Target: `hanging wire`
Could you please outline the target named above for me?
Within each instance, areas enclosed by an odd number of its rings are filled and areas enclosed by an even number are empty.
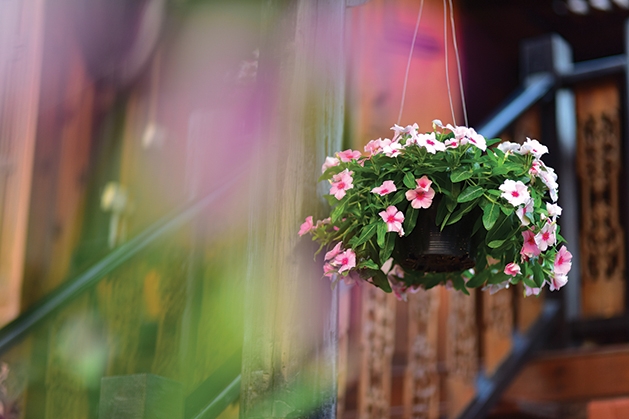
[[[424,0],[421,0],[420,6],[417,19],[412,42],[407,63],[404,81],[403,88],[402,97],[397,122],[398,126],[400,124],[404,106],[408,79],[410,67],[411,62],[418,31],[419,26],[423,10]]]
[[[457,71],[462,104],[465,124],[468,127],[468,120],[460,60],[460,56],[457,43],[454,16],[453,0],[448,0],[450,9],[450,19],[453,42],[457,66]],[[421,0],[420,6],[408,59],[404,78],[403,89],[397,123],[399,125],[402,117],[405,101],[408,80],[413,53],[423,9],[424,0]],[[449,101],[453,124],[456,126],[456,121],[449,77],[448,42],[447,27],[448,6],[445,0],[443,0],[444,12],[444,48],[446,81]]]
[[[451,92],[450,82],[449,75],[448,52],[448,46],[447,48],[448,43],[447,30],[447,5],[446,0],[443,0],[444,12],[444,44],[445,66],[445,71],[447,88],[450,107],[452,118],[453,123],[456,127],[456,122],[453,104]]]
[[[455,26],[454,16],[454,12],[452,0],[449,0],[450,10],[450,15],[453,43],[454,46],[457,65],[459,83],[463,112],[464,116],[465,126],[469,126],[467,112],[466,107],[466,103],[463,84],[461,67],[458,47]]]

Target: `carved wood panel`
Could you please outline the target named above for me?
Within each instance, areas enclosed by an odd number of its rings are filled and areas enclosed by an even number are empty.
[[[483,315],[483,332],[482,336],[483,342],[483,352],[482,356],[485,370],[488,374],[492,374],[502,361],[510,352],[512,345],[511,338],[513,331],[513,289],[504,289],[492,295],[487,292],[482,293]]]
[[[376,287],[369,285],[364,285],[362,296],[361,355],[361,366],[359,382],[358,407],[358,417],[362,419],[382,419],[390,417],[391,381],[391,364],[394,347],[395,317],[395,297],[391,294],[386,294]]]
[[[624,312],[625,276],[625,258],[624,229],[620,222],[619,211],[619,178],[621,162],[621,139],[619,113],[620,100],[618,85],[612,80],[579,87],[576,91],[578,126],[576,167],[580,185],[581,206],[580,227],[580,250],[582,289],[582,311],[585,316],[599,316],[608,317]]]
[[[407,362],[404,380],[404,419],[430,419],[439,417],[439,378],[437,370],[437,349],[439,289],[432,289],[428,291],[421,290],[417,293],[408,295],[408,327]]]

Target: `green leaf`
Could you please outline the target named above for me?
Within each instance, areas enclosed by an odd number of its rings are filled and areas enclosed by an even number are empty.
[[[461,291],[467,295],[470,295],[468,290],[467,290],[465,282],[462,276],[458,275],[457,275],[452,278],[452,284],[455,290]]]
[[[457,202],[461,203],[470,201],[482,196],[485,190],[481,185],[477,185],[475,186],[470,186],[464,189],[459,195],[457,199]]]
[[[366,242],[373,237],[376,233],[377,227],[379,223],[377,222],[372,222],[361,230],[360,236],[354,236],[349,242],[350,247],[356,247]]]
[[[500,208],[501,211],[507,216],[511,215],[515,210],[513,207],[506,207],[501,205]]]
[[[509,217],[502,214],[500,214],[498,219],[495,223],[491,230],[487,232],[486,238],[486,242],[488,243],[495,240],[505,240],[507,237],[507,233],[510,229]]]
[[[501,142],[502,140],[499,138],[494,138],[492,139],[486,139],[486,146],[489,147],[493,146],[493,145]]]
[[[460,182],[467,179],[471,178],[473,175],[473,171],[469,170],[469,166],[459,166],[451,173],[450,178],[452,182]]]
[[[498,248],[506,241],[504,240],[492,240],[486,245],[491,248]]]
[[[377,243],[380,248],[383,248],[385,244],[385,239],[387,231],[387,227],[386,223],[383,221],[377,223]]]
[[[358,264],[358,268],[364,268],[368,269],[379,270],[380,268],[374,261],[370,259],[365,259],[367,260],[362,261]]]
[[[372,280],[375,286],[376,286],[380,288],[384,291],[388,293],[392,292],[392,290],[387,278],[387,277],[381,270],[377,270],[373,272]]]
[[[449,211],[447,207],[447,200],[445,196],[439,203],[439,205],[437,209],[437,212],[435,222],[436,220],[436,225],[441,225],[447,214],[449,214]]]
[[[414,230],[418,216],[420,210],[413,208],[410,204],[406,210],[404,226],[405,235],[410,235],[413,230]]]
[[[534,263],[533,268],[533,274],[535,283],[538,288],[541,288],[545,280],[543,270],[541,265],[537,263]]]
[[[487,231],[490,231],[498,219],[500,215],[500,206],[495,203],[491,202],[483,208],[483,215],[482,217],[483,225]]]
[[[499,272],[490,276],[488,280],[489,285],[490,284],[499,284],[511,279],[511,277],[502,271]]]
[[[416,181],[412,173],[411,172],[407,172],[404,176],[403,181],[404,185],[408,188],[411,189],[415,189],[417,186]]]
[[[342,218],[346,208],[348,200],[344,200],[335,208],[333,210],[330,217],[331,217],[331,222],[332,224],[336,224],[339,219]]]
[[[488,278],[490,271],[487,269],[481,272],[474,275],[466,284],[468,288],[476,288],[481,286],[485,283]]]
[[[383,248],[381,248],[380,255],[380,259],[383,263],[390,258],[394,247],[397,233],[393,232],[386,233],[385,243]]]
[[[389,204],[390,205],[396,205],[404,200],[405,196],[405,191],[397,191],[392,200]]]
[[[456,207],[457,203],[457,202],[454,198],[449,196],[445,196],[446,206],[447,209],[450,213],[453,212]]]
[[[453,224],[461,220],[461,218],[478,206],[478,198],[477,200],[473,200],[466,203],[460,205],[458,209],[454,212],[453,212],[448,221],[447,226]]]

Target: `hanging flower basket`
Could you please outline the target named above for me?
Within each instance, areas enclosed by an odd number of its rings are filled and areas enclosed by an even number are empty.
[[[548,149],[536,140],[528,139],[522,144],[487,140],[471,128],[444,126],[436,119],[431,133],[419,133],[417,124],[402,127],[395,125],[393,138],[373,140],[365,146],[365,155],[356,150],[346,150],[326,159],[320,180],[332,184],[327,198],[332,208],[329,218],[315,222],[310,215],[301,226],[299,235],[310,233],[321,246],[319,251],[325,250],[323,274],[335,281],[342,279],[350,283],[364,280],[403,299],[407,293],[444,283],[467,294],[467,288],[486,287],[492,292],[523,281],[527,295],[536,294],[547,284],[552,291],[566,284],[572,256],[563,245],[557,221],[562,209],[555,203],[558,197],[557,175],[540,158]]]

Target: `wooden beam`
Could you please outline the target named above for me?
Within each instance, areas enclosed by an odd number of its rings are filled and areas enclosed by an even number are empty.
[[[586,349],[543,355],[531,362],[519,375],[503,396],[505,400],[513,401],[517,400],[545,402],[556,402],[573,401],[624,396],[629,394],[629,344],[602,349]]]

